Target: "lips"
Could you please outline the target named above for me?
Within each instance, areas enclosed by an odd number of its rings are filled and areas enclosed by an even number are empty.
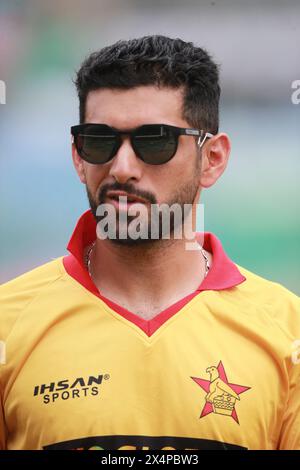
[[[108,191],[107,194],[107,199],[119,202],[119,198],[121,197],[125,197],[127,198],[127,202],[128,204],[132,204],[137,203],[146,204],[147,202],[146,200],[138,196],[121,191]]]

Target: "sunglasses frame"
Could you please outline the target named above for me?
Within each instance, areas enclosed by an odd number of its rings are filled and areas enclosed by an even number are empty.
[[[198,137],[197,142],[198,147],[201,148],[206,140],[207,139],[213,137],[213,134],[201,130],[190,128],[183,128],[166,124],[159,123],[147,124],[142,125],[130,130],[119,130],[106,124],[100,123],[83,123],[85,124],[76,125],[71,127],[72,142],[75,145],[77,152],[82,159],[92,164],[103,164],[107,163],[113,159],[122,144],[121,137],[122,135],[126,135],[130,136],[131,145],[137,157],[147,164],[154,165],[164,164],[171,160],[177,152],[178,144],[178,137],[182,135]],[[150,163],[145,161],[140,153],[138,148],[135,145],[134,138],[138,130],[150,126],[160,126],[167,129],[170,132],[176,137],[176,144],[174,152],[166,162],[158,163]],[[86,128],[91,126],[97,128],[104,125],[116,138],[114,147],[112,149],[109,158],[104,162],[93,162],[83,156],[77,141],[77,137],[82,133],[83,135]]]

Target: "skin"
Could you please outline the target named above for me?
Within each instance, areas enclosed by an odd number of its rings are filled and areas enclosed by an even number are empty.
[[[91,258],[91,271],[93,280],[101,294],[144,319],[149,320],[169,306],[196,290],[204,278],[205,263],[201,251],[188,251],[185,247],[186,240],[161,240],[148,245],[126,246],[119,245],[108,240],[97,240]],[[97,196],[103,185],[118,182],[122,184],[129,183],[139,191],[147,191],[154,195],[158,204],[171,201],[178,188],[192,183],[196,185],[196,193],[193,203],[193,216],[203,188],[209,188],[218,180],[226,168],[230,152],[230,142],[227,134],[219,133],[212,138],[207,140],[202,147],[201,165],[196,159],[200,157],[193,137],[180,137],[177,151],[174,157],[164,165],[148,165],[135,156],[128,137],[124,135],[122,145],[113,159],[103,165],[93,165],[82,160],[72,144],[72,155],[75,168],[81,181],[87,188],[92,198],[97,202]],[[130,129],[149,123],[164,123],[180,127],[192,127],[182,116],[183,91],[152,86],[142,86],[128,90],[116,90],[102,89],[90,92],[87,97],[85,122],[94,123],[105,123],[118,129]],[[206,252],[212,265],[212,254]]]

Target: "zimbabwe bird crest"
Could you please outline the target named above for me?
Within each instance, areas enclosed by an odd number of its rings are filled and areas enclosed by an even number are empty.
[[[240,395],[252,388],[250,387],[229,383],[224,367],[221,361],[220,361],[217,367],[211,366],[206,369],[206,373],[209,374],[210,379],[209,380],[201,378],[191,377],[206,393],[204,406],[201,413],[200,418],[202,418],[211,413],[213,413],[225,416],[230,416],[239,424],[237,413],[235,408],[236,402],[240,401]]]

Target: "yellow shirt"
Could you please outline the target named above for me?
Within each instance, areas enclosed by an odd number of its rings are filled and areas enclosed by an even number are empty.
[[[9,449],[300,449],[300,366],[299,362],[300,316],[300,299],[281,285],[264,279],[233,263],[226,255],[219,240],[211,233],[204,233],[204,248],[213,254],[213,264],[207,276],[196,291],[162,312],[150,321],[146,321],[103,297],[92,282],[83,263],[83,249],[96,238],[96,222],[88,210],[79,220],[68,246],[70,255],[56,259],[0,286],[0,448]]]

